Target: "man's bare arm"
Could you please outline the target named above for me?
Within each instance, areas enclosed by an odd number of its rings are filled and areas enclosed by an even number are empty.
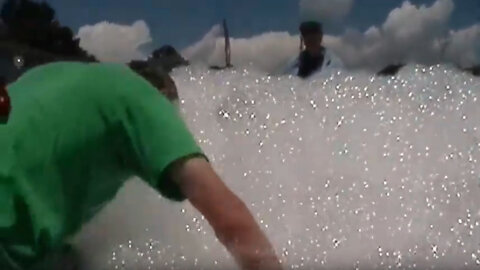
[[[281,266],[273,248],[247,208],[243,202],[226,186],[206,160],[202,158],[192,158],[175,169],[174,181],[179,185],[183,193],[193,205],[196,208],[203,214],[213,228],[218,238],[234,257],[243,270],[280,270]]]

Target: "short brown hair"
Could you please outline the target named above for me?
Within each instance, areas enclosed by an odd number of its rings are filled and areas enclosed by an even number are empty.
[[[132,61],[128,66],[139,75],[148,81],[171,101],[175,101],[179,99],[177,89],[175,83],[168,73],[164,71],[162,67],[153,66],[149,63],[144,61]]]

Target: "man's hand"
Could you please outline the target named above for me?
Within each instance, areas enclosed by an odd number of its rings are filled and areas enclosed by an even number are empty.
[[[183,193],[189,200],[205,217],[213,228],[218,238],[225,246],[244,270],[280,270],[281,266],[273,248],[257,224],[245,205],[221,180],[207,161],[202,158],[192,158],[184,163],[176,169],[174,174],[173,179],[180,187]]]

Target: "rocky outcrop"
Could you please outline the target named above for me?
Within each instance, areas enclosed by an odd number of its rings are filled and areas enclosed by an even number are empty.
[[[68,27],[62,26],[56,18],[55,10],[47,3],[30,0],[5,0],[0,11],[0,16],[2,20],[1,26],[2,30],[0,36],[4,36],[4,39],[16,41],[21,44],[60,56],[74,56],[78,58],[93,58],[79,46],[79,39],[75,37],[73,31]]]
[[[400,64],[396,64],[398,65],[390,65],[386,67],[377,73],[377,75],[382,76],[395,76],[400,70],[400,69],[404,67],[406,65]],[[475,76],[480,76],[480,65],[478,65],[468,68],[458,68],[466,72],[470,73]]]
[[[52,62],[65,61],[96,62],[95,58],[88,56],[64,56],[48,52],[23,44],[10,40],[0,40],[0,75],[5,78],[8,83],[14,80],[24,72],[29,69],[36,66]]]
[[[478,66],[472,66],[474,67],[463,69],[466,71],[474,75],[475,76],[480,76],[480,65],[476,65]]]
[[[0,76],[2,76],[9,82],[13,81],[25,71],[33,67],[47,63],[58,61],[71,61],[94,62],[97,60],[79,47],[79,40],[75,38],[71,29],[61,25],[55,18],[55,11],[45,2],[40,2],[29,0],[7,0],[3,3],[0,13],[1,20],[0,25]]]
[[[166,72],[170,72],[176,67],[189,65],[189,62],[182,57],[175,48],[169,45],[166,45],[154,51],[148,61],[152,62],[153,65],[161,66]]]
[[[395,76],[400,70],[402,68],[406,65],[402,64],[396,64],[394,65],[390,65],[386,67],[377,73],[377,75],[382,76]]]

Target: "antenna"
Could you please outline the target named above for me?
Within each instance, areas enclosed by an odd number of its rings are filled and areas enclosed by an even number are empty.
[[[224,19],[223,22],[224,33],[225,43],[225,57],[226,67],[232,67],[231,62],[231,55],[230,38],[227,23],[226,19]]]
[[[225,44],[225,61],[226,65],[224,67],[216,66],[211,66],[210,69],[217,70],[221,70],[233,67],[233,66],[231,63],[231,49],[230,38],[227,23],[226,19],[223,19],[223,25]]]

